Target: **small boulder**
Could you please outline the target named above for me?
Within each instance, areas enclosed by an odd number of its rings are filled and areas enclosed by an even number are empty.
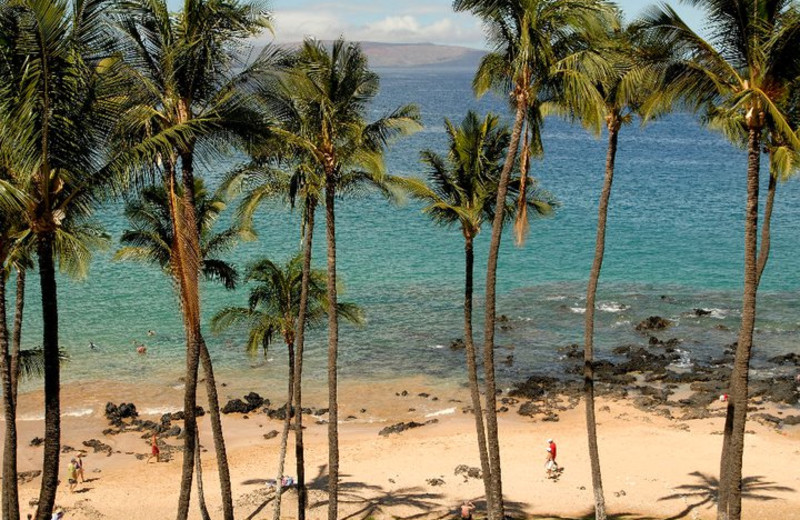
[[[232,399],[223,407],[221,411],[223,414],[240,413],[248,413],[254,409],[247,403],[240,399]]]
[[[657,331],[664,330],[672,325],[674,323],[672,321],[658,316],[650,316],[636,325],[635,330],[640,331]]]

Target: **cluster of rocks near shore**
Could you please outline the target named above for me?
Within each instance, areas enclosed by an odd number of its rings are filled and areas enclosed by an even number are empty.
[[[669,329],[673,324],[670,320],[657,316],[650,316],[633,327],[646,338],[646,346],[639,344],[621,345],[611,350],[611,359],[598,359],[593,364],[596,394],[613,400],[626,399],[639,409],[676,421],[675,428],[689,429],[682,421],[725,416],[724,408],[709,406],[727,391],[736,343],[728,345],[720,357],[704,362],[693,360],[690,366],[678,367],[683,360],[679,338],[660,339],[657,335]],[[546,422],[558,422],[560,413],[576,407],[583,395],[584,354],[582,345],[573,344],[558,348],[562,376],[535,375],[513,385],[507,395],[498,389],[497,401],[498,413],[506,413],[514,409],[518,414]],[[163,414],[159,421],[141,419],[134,403],[108,403],[104,411],[110,426],[101,433],[108,436],[128,432],[139,432],[146,443],[155,433],[163,456],[168,459],[171,453],[182,449],[165,443],[168,438],[183,439],[183,427],[173,423],[184,420],[184,411]],[[800,382],[786,370],[786,375],[773,375],[769,380],[750,379],[750,419],[772,427],[781,428],[800,424],[800,416],[778,410],[773,415],[764,411],[764,405],[772,403],[791,408],[800,404]],[[253,391],[241,398],[231,399],[220,409],[223,414],[241,414],[245,420],[252,414],[263,414],[272,419],[284,421],[288,412],[292,418],[298,410],[285,405],[272,408],[269,400]],[[437,423],[438,419],[398,422],[379,430],[378,434],[383,437]],[[800,367],[800,354],[790,353],[767,360],[776,367]],[[114,452],[111,446],[97,439],[84,440],[82,451],[90,450],[110,456]],[[315,418],[318,424],[324,423],[328,408],[304,408],[301,413]],[[506,329],[513,326],[505,315],[498,316],[498,325]],[[451,342],[451,350],[464,349],[463,341],[458,339]],[[278,437],[277,429],[262,435],[266,440]],[[421,392],[417,397],[438,401],[436,396]],[[406,390],[395,392],[397,397],[414,397]],[[473,412],[471,406],[462,404],[461,411],[466,414]],[[694,308],[694,315],[701,317],[710,312]],[[205,410],[198,405],[195,415],[204,416]],[[33,438],[31,446],[40,445],[44,439]],[[132,454],[139,458],[148,457],[146,453]],[[78,451],[66,445],[62,451]]]
[[[683,341],[679,338],[659,339],[655,334],[668,330],[672,324],[670,320],[657,316],[651,316],[636,325],[635,329],[647,337],[647,345],[622,345],[612,349],[612,359],[595,360],[593,364],[596,394],[614,399],[628,399],[638,408],[670,419],[687,420],[724,416],[725,411],[719,408],[713,410],[708,407],[727,392],[736,343],[728,345],[720,357],[704,362],[693,360],[689,366],[675,369],[684,359],[679,347]],[[517,413],[546,421],[558,421],[558,412],[576,406],[583,394],[584,354],[582,345],[573,344],[559,348],[563,377],[531,376],[526,381],[515,384],[508,397],[501,398],[501,403],[522,400]],[[751,419],[776,428],[800,424],[800,415],[784,415],[783,411],[778,411],[779,416],[767,414],[761,409],[767,402],[794,408],[800,401],[800,384],[794,374],[771,375],[770,379],[749,379],[749,410]],[[767,362],[776,366],[800,366],[800,357],[796,352],[770,358]],[[694,309],[695,316],[702,316],[709,311]],[[674,397],[678,390],[684,395],[681,399]]]

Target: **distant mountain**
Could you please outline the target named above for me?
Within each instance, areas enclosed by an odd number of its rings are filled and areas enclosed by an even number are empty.
[[[480,60],[486,52],[463,47],[446,45],[439,45],[427,43],[411,44],[398,44],[371,42],[362,42],[362,47],[367,55],[371,67],[465,67],[476,68]]]
[[[376,68],[413,68],[417,67],[476,68],[481,58],[486,52],[458,46],[432,44],[428,43],[399,43],[361,42],[362,48],[368,57],[370,66]],[[295,43],[284,45],[290,47],[300,45]]]

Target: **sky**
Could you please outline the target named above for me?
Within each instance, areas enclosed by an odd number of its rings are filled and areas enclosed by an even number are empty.
[[[334,39],[343,35],[347,40],[388,42],[453,44],[477,48],[484,48],[483,32],[479,21],[473,15],[453,12],[451,0],[270,0],[268,4],[274,15],[275,37],[276,42],[297,42],[309,35],[319,39]],[[628,19],[635,18],[647,6],[653,4],[656,0],[617,0],[617,4],[622,8]],[[700,14],[677,0],[668,1],[693,27],[699,27],[701,19]],[[180,8],[181,0],[167,0],[172,9]],[[274,36],[266,35],[262,39],[269,41]]]
[[[350,40],[392,42],[424,42],[461,45],[477,48],[484,46],[483,32],[479,21],[470,14],[452,12],[452,0],[346,0],[342,1],[308,0],[272,0],[271,5],[274,13],[275,37],[278,42],[299,41],[305,36],[313,36],[320,39],[333,39],[341,35]],[[656,2],[649,0],[617,0],[629,20],[635,17],[646,7]],[[698,26],[701,19],[700,14],[676,0],[669,1],[692,26]]]

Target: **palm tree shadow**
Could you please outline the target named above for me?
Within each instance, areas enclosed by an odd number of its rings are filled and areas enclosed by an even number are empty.
[[[452,516],[453,510],[443,510],[438,501],[442,499],[444,495],[437,493],[431,493],[419,487],[410,487],[393,490],[386,490],[378,485],[350,481],[339,483],[339,502],[343,504],[355,505],[356,510],[341,518],[341,520],[355,520],[386,513],[386,510],[400,505],[416,509],[421,512],[405,516],[393,516],[393,518],[404,520],[410,520],[423,517],[432,520],[444,519]],[[328,484],[327,466],[323,465],[319,467],[318,475],[308,483],[308,489],[326,489]],[[309,505],[309,509],[326,506],[329,500],[320,500]]]
[[[682,499],[687,503],[686,508],[675,515],[664,520],[677,520],[685,517],[695,510],[702,507],[711,508],[717,503],[719,482],[717,478],[698,471],[689,474],[699,480],[693,484],[685,484],[674,488],[677,492],[659,499],[659,501]],[[742,498],[750,500],[763,501],[777,500],[778,498],[770,493],[783,492],[794,492],[793,488],[777,485],[773,482],[765,481],[763,476],[751,476],[742,479]]]
[[[404,516],[392,515],[396,520],[442,520],[455,517],[458,512],[457,504],[447,507],[442,505],[443,494],[430,492],[420,487],[409,487],[391,490],[386,490],[382,486],[360,482],[341,482],[339,488],[339,503],[353,505],[356,509],[339,520],[363,520],[373,516],[389,516],[390,510],[400,506],[417,511]],[[318,469],[317,475],[307,482],[307,489],[326,491],[328,483],[327,465],[320,465]],[[525,518],[527,503],[508,501],[504,501],[507,518]],[[274,500],[274,493],[267,497],[246,519],[252,520]],[[309,503],[309,510],[327,506],[329,500],[324,499]],[[481,498],[471,499],[479,511],[486,511],[486,502]],[[251,479],[244,482],[246,484],[266,484],[266,479]],[[475,518],[482,518],[479,512]],[[349,477],[344,473],[341,477]]]

